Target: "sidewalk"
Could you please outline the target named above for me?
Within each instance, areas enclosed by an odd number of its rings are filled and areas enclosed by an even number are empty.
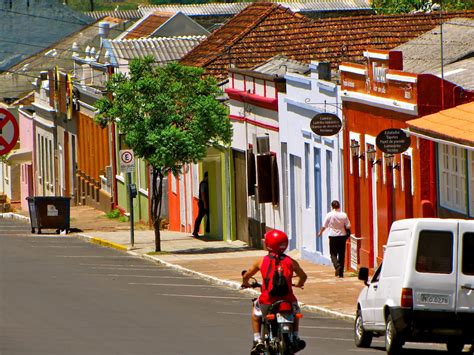
[[[188,233],[161,231],[161,246],[162,252],[158,254],[154,253],[154,245],[155,239],[153,230],[135,230],[134,238],[135,242],[133,249],[130,242],[129,223],[109,219],[101,212],[86,206],[71,207],[71,227],[74,231],[69,235],[79,237],[88,241],[117,249],[164,264],[184,272],[196,274],[201,277],[229,287],[239,288],[241,281],[240,271],[248,268],[258,258],[265,255],[265,251],[252,249],[240,241],[228,242],[193,238]],[[303,290],[295,289],[295,293],[299,301],[304,304],[303,309],[314,311],[345,319],[353,319],[358,293],[365,286],[352,273],[346,272],[344,279],[334,278],[334,271],[332,267],[314,264],[300,259],[294,252],[290,252],[291,256],[297,259],[309,277]],[[17,218],[18,214],[26,215],[21,211],[12,217]]]

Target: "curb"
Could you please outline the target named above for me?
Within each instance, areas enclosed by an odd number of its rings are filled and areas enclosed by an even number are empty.
[[[168,262],[157,257],[145,254],[140,254],[130,250],[125,246],[102,239],[82,234],[72,234],[86,241],[106,247],[108,247],[123,251],[130,255],[150,261],[171,268],[183,274],[195,276],[201,279],[206,280],[214,284],[245,292],[253,296],[258,296],[260,292],[250,289],[241,290],[241,284],[233,281],[225,280],[199,272]],[[331,310],[326,308],[300,303],[300,308],[307,311],[318,314],[348,321],[355,321],[355,316]]]
[[[80,233],[73,233],[75,234],[71,234],[71,236],[76,236],[80,239],[84,240],[93,244],[96,244],[105,247],[116,249],[118,250],[127,252],[128,248],[127,247],[117,243],[111,242],[107,240],[87,235]]]
[[[14,219],[28,222],[28,223],[30,222],[30,218],[16,213],[10,212],[6,213],[0,213],[0,219]]]

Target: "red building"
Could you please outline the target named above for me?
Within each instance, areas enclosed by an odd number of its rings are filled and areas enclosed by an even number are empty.
[[[353,226],[353,232],[360,240],[357,258],[360,266],[374,267],[380,263],[392,221],[405,218],[437,216],[437,198],[435,144],[431,141],[411,137],[411,147],[401,154],[389,155],[384,154],[376,147],[376,138],[379,133],[389,128],[407,129],[406,120],[426,115],[467,102],[472,101],[473,93],[430,74],[415,74],[404,72],[402,53],[398,51],[369,50],[363,53],[367,64],[344,63],[340,66],[343,113],[345,118],[344,155],[345,205]]]

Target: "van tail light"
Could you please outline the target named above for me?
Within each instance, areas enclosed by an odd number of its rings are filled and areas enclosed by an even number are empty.
[[[413,306],[413,290],[410,288],[403,288],[401,294],[401,307],[406,308],[412,308]]]

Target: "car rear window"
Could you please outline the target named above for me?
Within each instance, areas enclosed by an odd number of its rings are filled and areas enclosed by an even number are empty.
[[[464,233],[463,237],[462,248],[462,273],[468,275],[474,275],[474,233]]]
[[[453,235],[451,232],[439,231],[420,231],[416,262],[416,271],[423,273],[433,273],[448,274],[452,273],[453,265]]]

